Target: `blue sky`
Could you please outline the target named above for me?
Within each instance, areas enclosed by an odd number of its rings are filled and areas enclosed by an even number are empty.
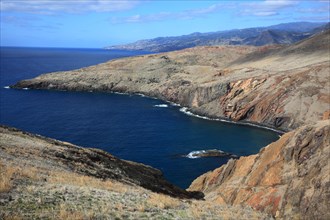
[[[155,0],[123,0],[119,1],[111,0],[1,0],[1,46],[22,46],[57,47],[100,48],[106,46],[133,42],[142,39],[147,39],[162,36],[175,36],[197,32],[208,32],[241,28],[264,26],[281,23],[302,21],[329,22],[329,0],[266,0],[244,1],[207,1],[169,0],[165,1]]]

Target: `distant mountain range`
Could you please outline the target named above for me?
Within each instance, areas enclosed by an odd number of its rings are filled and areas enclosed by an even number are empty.
[[[292,44],[324,30],[329,29],[330,23],[295,22],[291,23],[286,23],[265,27],[238,29],[223,31],[203,33],[196,32],[188,35],[169,37],[160,37],[152,39],[140,40],[136,42],[122,45],[109,46],[105,49],[140,50],[154,52],[163,52],[183,49],[198,46],[230,45],[249,45],[260,46],[274,44]]]

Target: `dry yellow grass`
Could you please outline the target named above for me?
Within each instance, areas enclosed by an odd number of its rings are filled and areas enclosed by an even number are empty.
[[[26,178],[34,180],[38,180],[41,178],[38,174],[38,169],[34,167],[21,167],[9,165],[4,165],[4,163],[0,161],[0,192],[8,192],[12,187],[12,183],[15,178],[17,179],[22,178]]]
[[[12,215],[14,216],[6,216],[5,215],[4,220],[22,220],[23,218],[22,217],[17,215]]]
[[[82,213],[78,211],[71,211],[67,209],[65,204],[61,204],[59,208],[59,213],[58,211],[57,219],[64,219],[62,220],[70,219],[79,220],[86,219],[86,216]]]
[[[178,207],[181,204],[179,200],[177,199],[172,198],[168,196],[162,194],[158,194],[154,193],[153,192],[147,201],[148,204],[152,206],[157,207],[161,209],[165,209],[174,208]]]
[[[201,214],[202,214],[204,210],[202,209],[201,208],[201,207],[195,204],[192,204],[190,208],[189,207],[189,212],[194,219],[199,219],[201,218]]]
[[[108,190],[117,192],[124,193],[129,189],[126,188],[128,187],[123,184],[109,180],[103,180],[93,177],[66,172],[51,172],[47,180],[50,183],[55,183],[66,184],[85,187],[90,187],[100,189]]]
[[[17,172],[17,169],[14,167],[10,167],[4,166],[4,165],[0,160],[0,192],[8,192],[12,187],[12,178],[15,172]]]
[[[17,172],[17,174],[21,176],[22,177],[28,178],[34,180],[40,180],[40,177],[38,169],[36,167],[32,167],[31,166],[27,167],[23,167],[25,168],[17,167],[16,166]]]

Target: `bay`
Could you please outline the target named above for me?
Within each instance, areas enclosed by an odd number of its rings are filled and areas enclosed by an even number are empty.
[[[1,47],[0,104],[0,123],[49,137],[69,142],[86,147],[100,148],[120,158],[143,163],[160,169],[168,180],[181,187],[186,188],[198,176],[227,162],[229,158],[201,158],[191,159],[183,156],[193,151],[199,150],[216,149],[242,156],[254,154],[258,152],[260,148],[278,139],[278,133],[260,128],[243,125],[231,124],[192,117],[179,111],[180,107],[171,105],[160,100],[134,95],[126,95],[106,93],[71,92],[36,90],[22,90],[6,89],[6,86],[13,84],[20,80],[34,77],[47,72],[70,70],[100,63],[117,58],[139,55],[146,53],[129,51],[94,49],[37,48],[17,48]]]

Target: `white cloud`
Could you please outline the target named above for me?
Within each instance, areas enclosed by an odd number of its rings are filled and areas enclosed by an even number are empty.
[[[228,3],[224,3],[214,4],[208,7],[183,11],[174,13],[172,12],[162,12],[153,14],[139,15],[141,14],[125,17],[115,17],[111,19],[113,23],[129,23],[150,22],[163,20],[178,19],[192,19],[209,15],[209,14],[214,13],[226,8],[230,7],[232,4],[227,2]]]
[[[205,17],[213,13],[219,13],[223,10],[230,9],[237,12],[240,15],[244,16],[249,15],[262,17],[279,15],[282,10],[292,7],[296,6],[299,2],[294,0],[266,0],[262,1],[227,1],[211,5],[208,7],[196,9],[187,10],[179,12],[164,12],[152,14],[140,14],[124,17],[114,17],[111,19],[112,23],[134,23],[151,22],[164,20],[179,19],[192,19],[196,18]]]
[[[292,7],[296,6],[298,3],[298,1],[288,0],[264,0],[266,1],[259,2],[253,1],[255,2],[246,3],[242,3],[243,8],[240,12],[240,14],[244,15],[265,16],[271,16],[278,15],[281,10]]]
[[[254,12],[254,15],[257,16],[271,16],[278,15],[278,13],[274,11],[262,11],[258,12]]]
[[[18,0],[0,0],[1,11],[12,12],[21,12],[39,14],[46,14],[69,13],[73,13],[96,12],[110,12],[128,10],[136,6],[140,2],[133,0],[24,0],[26,1]]]
[[[325,13],[329,14],[330,8],[330,2],[326,2],[329,4],[321,4],[316,7],[312,8],[301,8],[296,10],[297,12],[304,13]]]

